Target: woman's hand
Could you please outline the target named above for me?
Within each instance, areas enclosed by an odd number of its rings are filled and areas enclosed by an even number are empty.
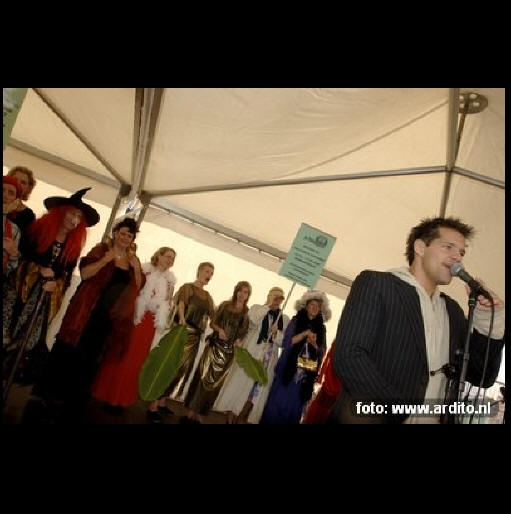
[[[239,339],[238,339],[234,342],[234,346],[241,347],[242,347],[242,341]]]
[[[50,292],[51,293],[55,291],[57,283],[55,282],[57,281],[48,281],[44,283],[42,287],[44,291]]]
[[[303,332],[300,333],[293,336],[291,340],[292,344],[296,344],[308,338],[315,334],[309,329],[308,329]]]
[[[309,329],[305,330],[307,331],[302,332],[302,339],[307,339],[311,338],[316,335]]]
[[[104,254],[103,259],[105,263],[107,263],[113,260],[113,258],[114,260],[116,255],[114,250],[112,249],[110,249]]]
[[[317,340],[317,336],[315,333],[311,332],[311,336],[310,334],[307,338],[307,343],[314,347],[316,349],[318,349]]]
[[[40,274],[45,278],[53,278],[54,276],[54,272],[51,268],[47,267],[41,267],[40,270]]]

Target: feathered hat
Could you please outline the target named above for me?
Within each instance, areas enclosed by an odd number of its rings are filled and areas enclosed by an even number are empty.
[[[329,302],[327,297],[325,293],[319,290],[309,290],[304,293],[300,299],[296,301],[295,305],[295,309],[298,311],[306,307],[307,302],[311,300],[317,300],[321,302],[321,310],[324,322],[328,321],[331,317],[331,311],[329,307]]]

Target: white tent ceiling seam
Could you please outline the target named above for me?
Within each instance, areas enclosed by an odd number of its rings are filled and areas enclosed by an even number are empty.
[[[82,175],[107,185],[99,176],[113,177],[105,161],[131,186],[130,196],[138,195],[144,206],[161,207],[204,228],[205,240],[212,241],[207,229],[281,259],[301,220],[337,236],[339,241],[329,260],[329,267],[341,277],[354,278],[362,268],[388,269],[402,252],[401,235],[420,218],[437,215],[445,204],[445,214],[460,217],[479,231],[465,262],[468,269],[485,277],[491,285],[503,282],[503,221],[505,186],[504,131],[504,90],[500,88],[422,88],[202,89],[156,88],[78,89],[41,88],[42,92],[68,121],[60,126],[42,108],[49,110],[38,94],[28,94],[13,132],[14,141],[9,159],[15,164],[13,147],[26,154],[34,147],[41,159],[52,159],[60,167]],[[477,114],[467,114],[462,124],[459,98],[472,92],[488,97],[488,108]],[[98,156],[97,164],[78,147],[76,133],[82,134]],[[186,230],[187,223],[168,222],[160,215],[158,223]],[[280,228],[276,234],[271,217],[263,211],[274,213]],[[104,198],[115,182],[94,193]],[[290,205],[307,205],[310,198],[316,212]],[[194,238],[201,239],[200,231],[193,229]],[[450,175],[450,188],[445,185],[445,176]],[[247,258],[248,252],[238,251],[230,250]],[[495,263],[490,271],[487,262]]]
[[[118,171],[105,159],[88,139],[77,129],[51,100],[38,88],[32,88],[33,90],[41,99],[58,117],[67,127],[82,143],[117,180],[121,184],[127,183],[123,179]]]
[[[189,188],[160,191],[143,191],[152,197],[159,197],[192,194],[206,192],[250,189],[255,188],[285,186],[294,185],[309,184],[321,182],[332,182],[348,180],[372,179],[385,177],[430,174],[447,172],[446,166],[435,166],[410,169],[374,171],[362,173],[354,173],[313,177],[298,179],[283,179],[268,181],[261,181],[231,184],[215,185],[209,185],[193,188]],[[506,184],[502,181],[456,167],[452,170],[454,174],[459,174],[478,181],[504,189]]]
[[[167,203],[152,201],[150,205],[176,216],[198,225],[217,234],[230,239],[259,252],[262,252],[281,261],[286,259],[287,253],[265,243],[249,237],[244,234],[235,231],[185,210]],[[346,277],[325,268],[320,275],[334,283],[344,286],[351,287],[353,281]]]

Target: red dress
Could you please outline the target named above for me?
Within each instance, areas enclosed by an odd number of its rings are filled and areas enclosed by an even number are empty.
[[[154,317],[152,311],[146,311],[140,323],[134,326],[126,353],[121,358],[116,351],[107,352],[103,359],[92,389],[93,396],[112,405],[121,406],[130,406],[137,402],[139,387],[138,383],[140,371],[150,351],[155,332]]]
[[[302,421],[302,424],[325,424],[327,420],[333,405],[338,395],[342,389],[342,381],[335,373],[332,366],[332,352],[334,349],[334,345],[332,345],[324,360],[318,380],[322,384],[321,388],[316,396],[310,404]]]

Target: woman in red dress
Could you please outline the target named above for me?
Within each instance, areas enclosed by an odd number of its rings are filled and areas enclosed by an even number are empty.
[[[138,383],[140,371],[149,353],[156,329],[161,330],[165,328],[170,311],[170,306],[176,280],[174,275],[169,269],[174,263],[176,253],[172,248],[162,247],[153,256],[150,263],[146,263],[142,267],[146,280],[145,286],[141,290],[135,304],[134,325],[125,354],[120,357],[115,353],[107,353],[101,364],[99,371],[92,389],[93,396],[117,408],[113,409],[113,413],[122,411],[119,407],[132,406],[138,399]]]

